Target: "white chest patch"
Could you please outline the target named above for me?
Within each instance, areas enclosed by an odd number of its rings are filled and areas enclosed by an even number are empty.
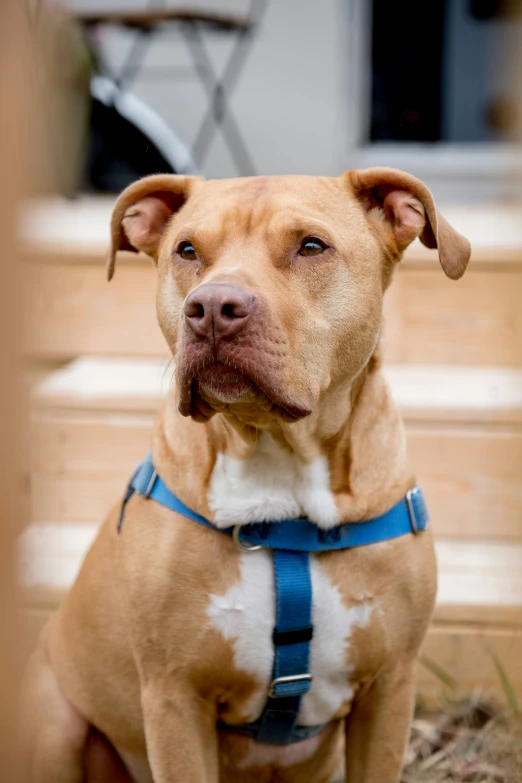
[[[212,627],[220,631],[226,639],[233,643],[235,666],[256,678],[261,687],[247,707],[246,721],[256,720],[263,709],[272,672],[273,658],[272,632],[275,624],[275,592],[272,554],[266,550],[240,554],[241,579],[223,595],[211,595],[207,611]],[[366,628],[372,614],[373,604],[368,601],[346,610],[337,588],[331,584],[324,570],[312,554],[311,559],[311,574],[313,594],[313,616],[314,633],[311,643],[310,671],[313,678],[311,689],[302,699],[299,720],[300,725],[317,725],[329,722],[344,703],[352,698],[353,690],[350,681],[351,667],[347,658],[353,627]]]
[[[328,462],[323,455],[310,464],[305,464],[277,444],[270,435],[262,433],[251,457],[246,460],[239,460],[224,454],[218,454],[211,478],[209,504],[215,515],[215,524],[220,527],[253,522],[274,521],[305,516],[326,530],[338,523],[338,516],[333,494],[330,489]]]

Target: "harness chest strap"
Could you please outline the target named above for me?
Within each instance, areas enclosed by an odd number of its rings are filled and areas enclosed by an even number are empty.
[[[276,626],[273,633],[274,655],[272,680],[262,715],[253,723],[234,726],[221,723],[221,727],[253,737],[257,742],[281,745],[286,745],[310,737],[322,730],[325,726],[298,726],[297,721],[302,698],[310,690],[312,678],[309,669],[310,643],[313,635],[312,616],[312,588],[310,572],[310,553],[351,548],[388,540],[411,533],[417,534],[427,529],[429,519],[422,492],[419,487],[409,491],[404,499],[380,517],[363,522],[343,524],[324,532],[307,519],[284,520],[276,522],[241,525],[220,529],[188,507],[170,491],[158,475],[149,453],[143,462],[139,465],[126,490],[118,522],[118,533],[122,527],[126,503],[136,493],[151,499],[197,523],[223,534],[232,536],[240,549],[250,551],[263,547],[273,549],[276,602]]]

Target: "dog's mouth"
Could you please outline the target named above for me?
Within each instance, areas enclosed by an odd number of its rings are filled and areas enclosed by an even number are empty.
[[[216,362],[204,366],[197,375],[197,381],[201,390],[209,392],[212,395],[224,401],[233,401],[250,393],[254,392],[254,384],[245,373],[221,362]]]
[[[254,418],[256,412],[274,415],[290,423],[311,414],[311,407],[293,403],[273,385],[267,375],[263,376],[262,370],[249,362],[248,370],[237,362],[217,361],[210,360],[195,367],[192,365],[190,374],[181,367],[178,380],[180,397],[179,408],[182,415],[191,417],[198,421],[206,421],[217,412],[229,408],[249,408]]]

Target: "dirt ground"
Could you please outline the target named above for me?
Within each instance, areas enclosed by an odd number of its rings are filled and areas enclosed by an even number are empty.
[[[419,715],[414,722],[411,741],[401,783],[522,783],[522,714],[506,710],[493,704],[478,701],[452,706],[439,713]]]

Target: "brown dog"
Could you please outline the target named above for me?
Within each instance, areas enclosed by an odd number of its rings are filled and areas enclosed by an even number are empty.
[[[157,311],[160,326],[176,362],[175,384],[159,415],[153,441],[153,460],[162,479],[183,502],[219,527],[305,516],[322,529],[378,517],[400,501],[414,484],[402,424],[381,372],[378,352],[384,292],[404,249],[416,238],[437,251],[445,273],[454,280],[464,273],[470,254],[469,244],[437,213],[430,192],[416,178],[387,168],[350,172],[338,178],[282,177],[213,181],[171,175],[147,177],[122,193],[113,212],[109,278],[119,249],[146,252],[158,265]],[[298,721],[304,726],[327,724],[319,734],[285,747],[261,744],[216,724],[243,724],[257,719],[267,698],[273,657],[274,595],[271,551],[240,551],[229,536],[203,527],[149,499],[134,495],[127,505],[121,536],[117,534],[118,505],[106,520],[65,603],[44,632],[26,678],[24,726],[28,735],[28,779],[37,783],[132,780],[138,783],[269,783],[327,783],[336,776],[343,754],[348,783],[397,783],[413,710],[415,662],[435,602],[436,574],[431,534],[407,535],[382,543],[312,556],[314,635],[311,644],[311,688],[302,700]]]

